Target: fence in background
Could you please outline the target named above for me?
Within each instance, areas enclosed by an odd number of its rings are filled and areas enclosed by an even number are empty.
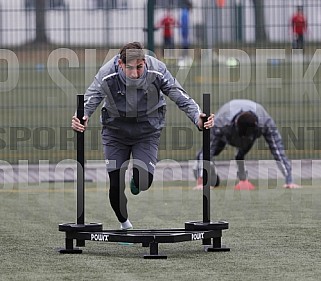
[[[75,138],[69,124],[76,105],[76,94],[84,93],[100,66],[114,55],[122,44],[129,41],[142,41],[147,48],[147,0],[114,1],[74,0],[48,1],[45,7],[44,24],[37,27],[35,2],[20,0],[2,1],[0,3],[0,120],[0,153],[2,161],[14,163],[24,159],[36,164],[40,160],[57,162],[74,157]],[[264,8],[265,29],[268,40],[257,42],[255,38],[254,6],[251,0],[238,1],[226,0],[224,7],[218,7],[215,0],[198,1],[194,0],[189,23],[190,46],[188,59],[182,60],[182,50],[163,52],[162,30],[155,30],[156,55],[167,63],[168,68],[194,99],[201,104],[203,91],[213,94],[212,107],[214,112],[225,102],[233,98],[247,98],[262,103],[274,118],[282,135],[289,159],[317,159],[321,157],[320,132],[320,69],[321,54],[315,43],[321,41],[321,1],[304,0],[304,9],[308,19],[305,53],[298,50],[292,52],[289,19],[300,1],[288,1],[266,0]],[[167,125],[163,132],[159,155],[160,159],[187,160],[193,159],[201,146],[200,134],[172,102],[168,101]],[[92,118],[87,134],[86,147],[88,159],[103,159],[100,138],[99,109]],[[171,13],[179,21],[184,1],[165,0],[155,2],[154,24],[157,24],[166,11],[163,5],[172,5]],[[259,139],[248,156],[249,159],[271,159],[270,152],[263,139]],[[182,48],[180,25],[174,27],[174,47]],[[234,150],[230,148],[218,158],[225,160],[234,158]],[[35,42],[37,32],[44,32],[47,42]]]
[[[147,23],[147,0],[102,1],[98,0],[47,0],[45,6],[44,25],[40,28],[44,28],[49,42],[58,45],[116,47],[126,42],[135,40],[147,43],[146,33]],[[293,0],[280,1],[276,0],[256,1],[263,3],[262,10],[263,21],[256,23],[255,17],[260,15],[260,9],[255,9],[252,0],[225,0],[223,8],[217,5],[218,1],[210,0],[190,1],[193,5],[189,13],[189,35],[191,44],[196,47],[211,47],[223,43],[255,43],[255,27],[258,25],[265,30],[268,42],[277,43],[292,42],[292,36],[290,20],[296,9],[296,5],[301,5],[303,1]],[[36,36],[36,16],[35,1],[29,0],[19,0],[7,1],[1,0],[0,5],[0,46],[5,47],[11,47],[20,46],[34,40]],[[176,47],[180,47],[182,43],[180,28],[180,22],[182,11],[185,1],[155,0],[154,24],[157,25],[166,12],[165,5],[171,5],[170,12],[177,22],[174,28],[174,39]],[[304,12],[308,20],[308,32],[306,36],[306,42],[317,42],[321,41],[320,27],[321,23],[321,2],[314,0],[305,0],[304,5]],[[162,30],[155,30],[155,45],[162,46]]]

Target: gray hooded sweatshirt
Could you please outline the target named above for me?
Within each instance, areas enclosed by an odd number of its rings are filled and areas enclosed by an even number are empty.
[[[291,166],[285,154],[284,148],[281,136],[272,118],[263,107],[263,106],[253,101],[244,99],[235,99],[224,104],[217,112],[215,116],[215,124],[211,131],[211,156],[217,156],[225,147],[227,143],[237,149],[235,159],[237,160],[238,168],[238,176],[241,181],[247,178],[247,173],[244,166],[244,157],[252,147],[256,139],[263,136],[268,145],[271,152],[285,178],[287,184],[292,183]],[[247,137],[240,137],[235,124],[235,119],[243,111],[249,111],[255,114],[258,119],[258,129],[255,134]],[[197,158],[202,159],[201,153]]]
[[[117,55],[100,68],[94,80],[85,93],[85,116],[86,114],[89,118],[104,99],[101,117],[101,122],[108,133],[123,137],[138,138],[152,134],[159,131],[164,127],[165,121],[166,103],[165,96],[169,97],[183,111],[196,126],[200,115],[201,111],[198,105],[185,91],[178,82],[167,69],[165,64],[151,56],[145,54],[145,59],[146,65],[144,74],[139,79],[133,79],[127,78],[123,72],[118,66],[119,55]]]

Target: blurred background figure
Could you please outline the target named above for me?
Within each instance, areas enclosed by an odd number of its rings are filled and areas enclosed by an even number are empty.
[[[303,6],[297,6],[297,10],[293,16],[292,17],[291,21],[293,36],[294,34],[293,47],[295,49],[303,49],[304,45],[304,36],[306,32],[307,28],[307,21],[305,16],[303,12]]]
[[[172,49],[174,46],[174,35],[173,37],[174,32],[173,29],[174,27],[179,25],[175,18],[171,15],[170,9],[167,9],[166,12],[165,16],[162,18],[156,26],[156,28],[163,28],[163,39],[164,49]]]
[[[180,23],[182,40],[182,48],[184,49],[183,56],[184,57],[186,57],[188,52],[189,44],[189,16],[190,10],[192,7],[192,5],[188,0],[182,9],[181,14],[181,19]]]
[[[235,147],[236,151],[235,158],[237,165],[237,175],[239,182],[234,189],[246,189],[250,190],[256,188],[248,181],[248,173],[245,166],[245,156],[249,153],[257,139],[264,137],[272,155],[285,178],[284,188],[298,188],[299,186],[293,182],[292,175],[292,168],[290,162],[285,154],[284,146],[281,135],[273,119],[261,104],[251,100],[243,99],[233,99],[221,106],[216,113],[214,126],[211,130],[211,140],[210,151],[211,159],[219,155],[225,148],[228,145]],[[196,159],[198,160],[194,168],[194,172],[197,182],[195,189],[203,189],[202,163],[203,157],[202,148],[197,154]],[[211,181],[211,186],[218,186],[221,182],[216,170],[213,166],[214,177]]]
[[[185,1],[184,5],[181,10],[180,26],[181,38],[181,47],[183,50],[179,61],[178,64],[180,67],[187,67],[191,65],[193,61],[193,58],[189,57],[188,54],[188,50],[190,46],[189,36],[190,28],[190,12],[192,8],[192,4],[189,0]]]

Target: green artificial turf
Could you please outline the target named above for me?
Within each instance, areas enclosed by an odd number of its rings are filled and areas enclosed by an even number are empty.
[[[315,180],[313,186],[306,184],[300,189],[290,190],[272,186],[251,191],[236,191],[224,183],[221,187],[211,190],[211,220],[228,220],[230,229],[223,231],[223,243],[231,248],[231,252],[205,253],[200,241],[159,245],[159,251],[167,255],[168,260],[146,260],[141,257],[149,250],[139,245],[123,246],[116,243],[88,242],[81,255],[64,255],[57,252],[58,247],[64,247],[64,233],[58,231],[58,223],[74,222],[76,215],[76,198],[74,183],[53,183],[4,185],[0,191],[0,280],[185,280],[319,280],[321,272],[321,224],[320,183]],[[150,190],[137,196],[128,193],[128,204],[130,217],[135,229],[158,228],[182,228],[185,221],[202,219],[202,192],[193,190],[187,182],[159,184],[155,183]],[[119,225],[109,205],[105,185],[98,183],[88,183],[86,191],[86,222],[102,222],[105,229],[117,229]]]

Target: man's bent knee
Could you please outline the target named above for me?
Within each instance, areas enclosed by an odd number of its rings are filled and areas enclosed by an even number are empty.
[[[145,170],[136,168],[133,168],[133,179],[136,186],[141,191],[143,191],[148,190],[151,185],[153,181],[153,174]]]

